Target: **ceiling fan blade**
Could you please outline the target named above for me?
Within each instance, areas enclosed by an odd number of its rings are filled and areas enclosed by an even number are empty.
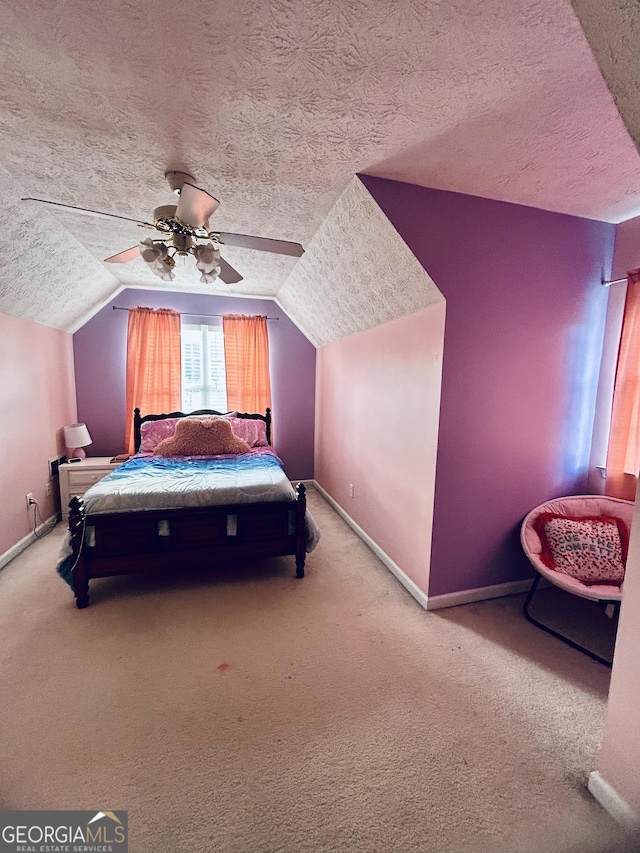
[[[292,256],[299,257],[304,253],[304,248],[298,243],[261,237],[224,232],[217,232],[224,245],[236,247],[253,249]]]
[[[220,202],[207,192],[189,183],[183,183],[175,215],[184,223],[194,228],[200,228],[204,227],[208,219],[219,207]]]
[[[141,226],[154,227],[150,223],[124,216],[87,209],[80,207],[42,199],[28,197],[20,199],[23,201],[32,201],[72,211],[72,212],[96,218],[117,219],[135,223]]]
[[[126,263],[140,256],[140,246],[138,245],[126,250],[125,250],[104,260],[105,262],[114,263]]]
[[[221,270],[219,274],[220,279],[227,284],[232,284],[237,283],[243,280],[243,276],[239,273],[226,261],[221,256],[218,262],[220,264]]]

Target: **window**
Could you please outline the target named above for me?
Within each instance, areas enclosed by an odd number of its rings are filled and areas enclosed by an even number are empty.
[[[183,324],[181,330],[182,362],[182,407],[185,412],[206,408],[223,412],[227,411],[227,400],[224,343],[223,330],[221,324],[216,326]]]
[[[605,493],[610,496],[635,501],[640,459],[640,269],[628,271],[620,341],[617,355],[609,440],[607,456]]]

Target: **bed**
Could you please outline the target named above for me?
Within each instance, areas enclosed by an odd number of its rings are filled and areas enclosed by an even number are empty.
[[[271,446],[271,414],[225,413],[205,409],[189,413],[175,412],[141,416],[139,409],[134,410],[135,455],[89,489],[82,498],[71,499],[66,554],[62,553],[57,570],[73,589],[78,609],[89,604],[89,583],[90,579],[142,572],[180,571],[184,565],[207,565],[290,555],[295,558],[295,577],[304,578],[306,553],[314,547],[320,534],[306,507],[305,485],[292,486]],[[233,434],[253,436],[256,443],[248,442],[247,452],[213,455],[157,455],[163,446],[155,439],[170,443],[192,426],[202,436],[206,426],[229,428],[221,420],[228,420],[233,426]]]

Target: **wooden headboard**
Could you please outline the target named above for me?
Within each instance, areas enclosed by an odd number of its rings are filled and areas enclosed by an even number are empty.
[[[138,452],[141,442],[141,427],[143,423],[170,418],[178,418],[202,415],[213,415],[221,416],[229,413],[222,413],[214,410],[202,409],[187,413],[179,412],[152,414],[141,416],[139,408],[134,408],[134,439],[136,452]],[[264,421],[266,426],[266,435],[268,444],[271,445],[271,409],[267,407],[265,415],[257,413],[237,413],[237,417],[242,418],[260,420]]]

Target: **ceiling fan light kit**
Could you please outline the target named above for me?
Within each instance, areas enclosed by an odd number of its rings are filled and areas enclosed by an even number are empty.
[[[149,238],[140,242],[140,255],[153,273],[164,281],[173,281],[175,277],[173,270],[175,263],[175,259],[168,254],[169,249],[162,241],[153,241]]]
[[[174,280],[175,255],[186,257],[190,254],[196,258],[196,267],[201,273],[200,282],[206,284],[213,283],[222,271],[220,263],[220,250],[210,242],[204,244],[194,242],[199,239],[216,239],[216,235],[208,230],[208,217],[219,207],[219,201],[205,191],[183,181],[177,191],[180,195],[179,205],[164,205],[154,209],[154,225],[156,229],[171,235],[171,245],[167,247],[164,241],[143,240],[140,244],[140,254],[153,273],[165,281]],[[184,173],[166,173],[173,175],[179,175],[186,179],[190,177]]]
[[[22,201],[35,201],[89,215],[112,219],[123,219],[148,229],[159,231],[163,236],[159,239],[146,238],[137,245],[104,260],[109,263],[126,263],[139,257],[143,259],[153,274],[165,281],[174,281],[175,256],[186,257],[192,255],[196,262],[196,267],[201,274],[200,283],[213,283],[218,276],[227,284],[236,283],[242,280],[242,276],[221,256],[220,247],[226,244],[233,246],[299,257],[304,253],[303,247],[298,243],[248,235],[222,232],[214,232],[209,229],[209,219],[221,204],[217,198],[195,184],[195,178],[190,174],[177,170],[170,170],[164,173],[171,189],[179,198],[177,205],[163,205],[154,209],[153,224],[120,216],[35,198],[26,198]]]
[[[220,275],[221,271],[220,259],[221,257],[219,249],[215,248],[211,243],[194,246],[193,253],[196,259],[196,267],[201,273],[200,281],[203,283],[212,283]]]

